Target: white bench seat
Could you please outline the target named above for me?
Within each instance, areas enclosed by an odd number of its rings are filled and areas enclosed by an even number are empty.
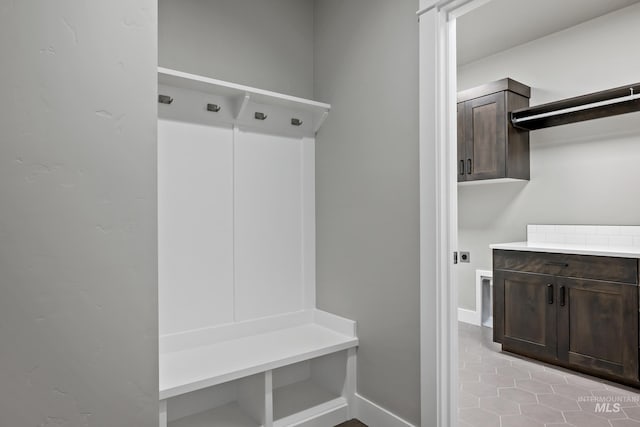
[[[229,338],[227,333],[215,334],[225,336],[223,340],[212,342],[203,342],[184,348],[173,348],[160,354],[159,365],[160,400],[165,400],[176,396],[299,362],[358,346],[354,322],[316,310],[312,310],[303,316],[298,315],[292,316],[292,322],[269,319],[255,325],[265,330],[265,324],[271,322],[278,325],[277,329],[268,329],[255,334],[244,334],[236,338]]]

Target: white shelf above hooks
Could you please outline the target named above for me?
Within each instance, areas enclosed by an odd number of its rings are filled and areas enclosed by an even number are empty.
[[[159,114],[168,118],[206,123],[221,122],[269,132],[305,136],[315,135],[325,121],[331,106],[324,103],[237,84],[165,68],[158,66],[158,78],[160,102]],[[206,107],[210,104],[215,104],[219,111],[213,111]]]

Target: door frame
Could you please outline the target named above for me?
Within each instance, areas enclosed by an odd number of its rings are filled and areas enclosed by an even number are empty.
[[[436,427],[457,426],[458,342],[457,312],[458,308],[458,291],[453,255],[458,246],[457,195],[457,121],[456,106],[457,77],[456,40],[456,19],[468,12],[487,3],[492,0],[421,0],[417,13],[419,24],[419,106],[420,218],[420,306],[421,422],[422,426],[433,425],[433,414],[437,416]]]

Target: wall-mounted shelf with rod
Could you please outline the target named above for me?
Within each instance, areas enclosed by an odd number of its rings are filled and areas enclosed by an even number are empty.
[[[628,113],[640,111],[640,83],[636,83],[598,92],[531,107],[516,110],[511,113],[511,123],[518,128],[528,130],[534,130],[578,122]]]
[[[319,129],[326,118],[331,107],[329,104],[223,81],[158,66],[159,102],[159,116],[163,118],[208,124],[213,123],[223,123],[243,126],[265,132],[297,136],[313,136]]]

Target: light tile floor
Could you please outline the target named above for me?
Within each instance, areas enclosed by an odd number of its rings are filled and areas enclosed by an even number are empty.
[[[459,322],[459,427],[557,427],[564,426],[587,427],[640,427],[640,390],[636,390],[541,363],[500,352],[500,346],[492,342],[492,329],[478,327]]]

